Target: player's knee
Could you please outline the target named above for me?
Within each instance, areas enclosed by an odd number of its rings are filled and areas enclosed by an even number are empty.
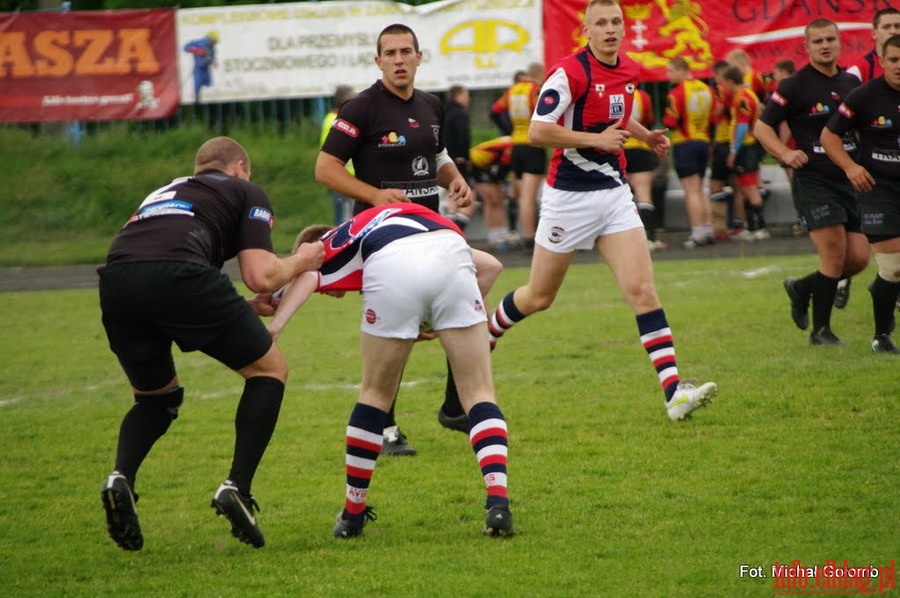
[[[900,283],[900,253],[875,253],[875,260],[878,267],[878,274],[885,281],[893,283]]]
[[[183,387],[178,386],[163,394],[146,394],[134,393],[136,403],[148,407],[165,411],[169,415],[171,422],[178,418],[178,411],[183,402],[184,392]]]

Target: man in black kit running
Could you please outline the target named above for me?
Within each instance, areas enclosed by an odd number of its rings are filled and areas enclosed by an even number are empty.
[[[811,61],[793,75],[781,81],[755,125],[754,134],[769,153],[784,166],[794,169],[792,181],[796,211],[806,226],[820,258],[817,269],[803,278],[788,278],[783,283],[791,302],[791,315],[796,327],[805,330],[809,325],[808,308],[811,299],[813,327],[809,339],[810,345],[834,345],[843,343],[831,330],[831,315],[839,280],[859,273],[868,265],[869,245],[862,231],[855,191],[841,169],[829,160],[819,140],[821,131],[849,92],[859,84],[859,80],[842,70],[837,64],[841,47],[837,24],[827,19],[817,19],[807,24],[804,34],[804,44]],[[778,137],[778,126],[786,120],[797,148],[791,149]],[[845,137],[848,150],[855,152],[856,142],[851,134]]]
[[[236,438],[230,473],[212,497],[212,508],[229,520],[234,537],[259,549],[265,542],[252,511],[259,508],[251,492],[251,483],[277,423],[289,365],[258,316],[274,314],[270,295],[302,272],[318,269],[325,255],[322,242],[306,244],[289,257],[279,258],[273,251],[271,232],[274,216],[269,198],[261,188],[250,182],[251,164],[245,148],[229,137],[216,137],[205,142],[196,154],[193,176],[179,178],[149,194],[111,243],[106,264],[98,269],[102,320],[110,345],[131,384],[135,402],[121,422],[114,469],[100,491],[110,537],[124,550],[140,550],[144,543],[135,505],[138,497],[134,490],[137,471],[148,454],[176,418],[184,396],[173,361],[173,342],[184,352],[200,350],[246,378],[235,419]],[[224,262],[237,256],[243,281],[250,290],[260,294],[249,301],[240,296],[228,276],[221,271]]]
[[[372,206],[411,201],[425,206],[437,212],[439,208],[439,186],[447,189],[448,198],[459,207],[467,207],[473,200],[472,192],[443,145],[443,108],[438,98],[414,88],[415,75],[422,58],[416,34],[405,24],[392,24],[378,35],[376,63],[382,72],[382,78],[343,105],[318,155],[315,172],[316,180],[338,193],[356,199],[354,215]],[[444,403],[439,410],[438,419],[444,427],[467,432],[469,427],[448,365],[448,376]],[[396,399],[387,416],[382,453],[389,455],[414,455],[417,451],[407,443],[405,435],[398,428],[394,414]],[[352,158],[356,176],[347,173],[344,164]]]

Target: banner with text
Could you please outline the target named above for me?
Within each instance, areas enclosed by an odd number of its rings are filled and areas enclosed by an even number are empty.
[[[889,0],[822,1],[818,0],[729,0],[620,0],[626,23],[626,34],[622,49],[643,66],[643,76],[645,81],[662,81],[666,79],[664,66],[675,56],[685,57],[697,76],[708,77],[713,63],[735,48],[744,49],[751,55],[753,69],[769,73],[776,61],[791,58],[799,69],[809,61],[803,45],[803,28],[817,18],[830,19],[838,24],[842,42],[841,65],[848,65],[873,48],[872,20],[876,11],[893,6]],[[545,60],[548,66],[586,43],[582,30],[586,0],[555,0],[544,3],[545,43]]]
[[[12,13],[0,13],[0,122],[45,122],[78,120],[157,119],[173,114],[179,103],[175,42],[174,9]]]
[[[253,5],[178,10],[177,21],[182,103],[226,101],[277,98],[330,96],[337,85],[348,84],[361,91],[382,76],[374,59],[378,33],[392,22],[409,25],[417,35],[423,56],[416,78],[416,88],[438,92],[458,83],[473,89],[509,86],[516,71],[526,69],[531,62],[542,62],[544,54],[540,0],[447,0],[417,7],[390,1],[362,0]]]

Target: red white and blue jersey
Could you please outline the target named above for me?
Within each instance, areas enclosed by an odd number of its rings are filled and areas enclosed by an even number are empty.
[[[366,209],[349,220],[333,228],[322,237],[326,256],[318,272],[317,292],[362,290],[364,262],[373,254],[395,240],[412,235],[445,229],[454,231],[462,236],[461,230],[452,222],[427,207],[410,202],[390,204]]]
[[[560,125],[574,131],[600,133],[620,120],[624,130],[631,116],[635,92],[639,81],[640,66],[632,59],[620,53],[616,66],[605,65],[596,59],[587,46],[555,64],[542,88],[532,120]],[[626,184],[624,171],[626,164],[624,151],[609,153],[592,148],[556,148],[553,153],[546,182],[553,188],[570,191],[583,191],[614,188]]]

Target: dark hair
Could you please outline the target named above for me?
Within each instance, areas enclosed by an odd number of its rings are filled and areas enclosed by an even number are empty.
[[[833,21],[828,19],[822,18],[818,18],[809,23],[804,29],[804,38],[808,40],[809,34],[810,29],[823,29],[829,27],[833,27],[839,31],[838,25]]]
[[[376,47],[377,53],[380,56],[382,48],[381,43],[382,37],[389,34],[393,35],[408,34],[412,37],[413,44],[415,52],[419,52],[419,43],[416,35],[410,27],[404,24],[398,23],[397,23],[386,26],[379,34]]]
[[[713,65],[712,70],[716,73],[723,71],[731,66],[726,60],[717,60]]]
[[[726,80],[736,84],[743,84],[743,75],[738,67],[730,66],[722,72],[721,76]]]
[[[873,28],[877,28],[879,24],[882,17],[890,15],[900,14],[900,9],[889,7],[880,10],[876,12],[873,18]]]
[[[339,108],[342,104],[356,95],[356,93],[353,87],[348,85],[338,85],[335,89],[332,99],[332,108]]]
[[[331,228],[330,226],[322,224],[314,224],[306,227],[299,232],[293,244],[291,254],[296,253],[301,244],[315,242],[321,239]]]
[[[884,56],[888,47],[895,47],[900,48],[900,34],[895,34],[886,40],[882,46],[881,56]]]
[[[448,90],[447,94],[447,98],[452,101],[457,101],[455,100],[468,89],[465,86],[460,84],[453,84]]]
[[[676,56],[670,60],[669,64],[674,68],[681,71],[691,71],[688,63],[682,56]]]
[[[194,174],[211,169],[224,171],[237,161],[243,161],[245,170],[250,173],[250,161],[247,151],[234,139],[224,136],[219,136],[208,140],[200,146],[195,157]]]
[[[774,68],[787,72],[789,74],[793,74],[796,69],[794,61],[790,59],[783,59],[778,61],[774,64]]]

